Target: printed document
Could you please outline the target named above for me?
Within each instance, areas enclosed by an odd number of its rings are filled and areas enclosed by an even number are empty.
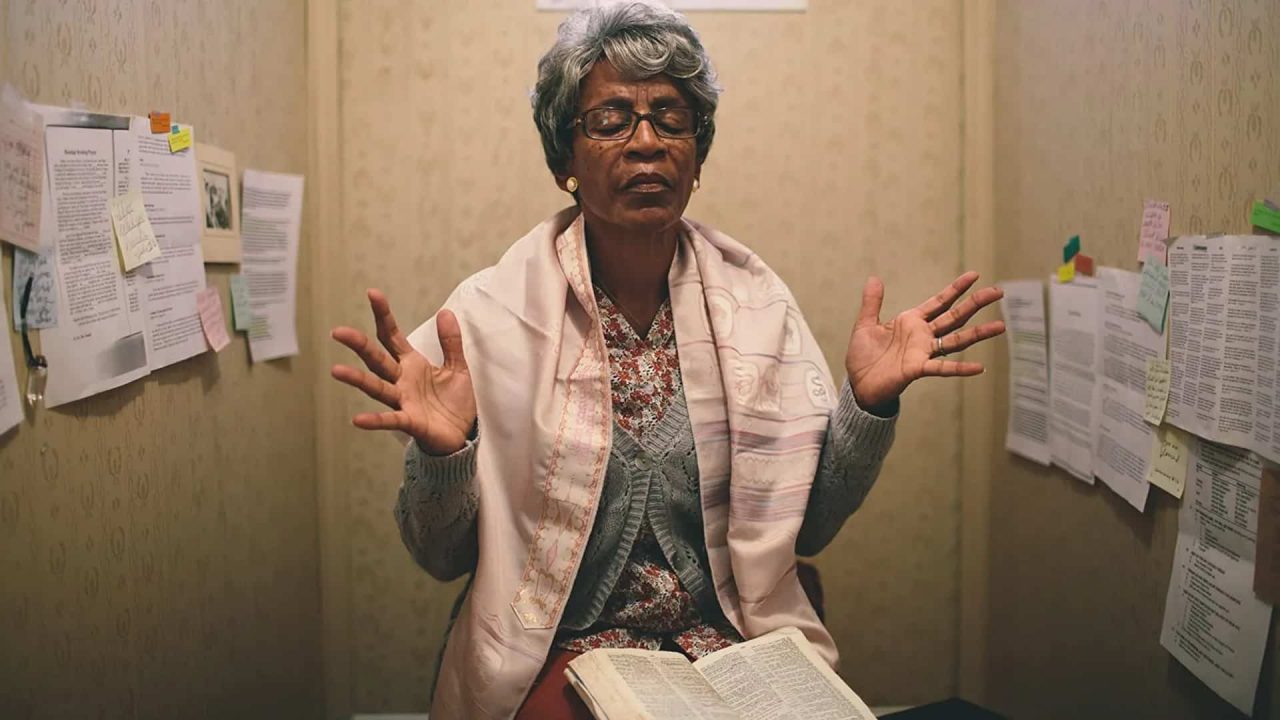
[[[1250,449],[1275,462],[1280,462],[1280,424],[1275,416],[1280,409],[1277,372],[1280,358],[1280,238],[1265,236],[1180,236],[1169,248],[1170,294],[1169,354],[1172,368],[1166,421],[1209,440]]]
[[[1141,283],[1140,274],[1103,266],[1097,273],[1099,310],[1098,341],[1096,345],[1096,366],[1098,373],[1098,390],[1094,397],[1094,416],[1096,420],[1094,474],[1141,513],[1144,509],[1149,487],[1147,476],[1157,429],[1144,420],[1148,364],[1150,360],[1164,359],[1165,340],[1135,310]]]
[[[24,416],[23,405],[23,392],[19,390],[13,359],[13,351],[11,337],[6,328],[0,327],[0,436],[21,422]],[[5,313],[3,294],[0,292],[0,318]]]
[[[44,405],[53,407],[123,385],[149,374],[146,349],[146,314],[136,287],[121,273],[107,201],[128,189],[126,179],[135,172],[136,154],[130,151],[129,118],[38,106],[44,118],[47,163],[45,199],[41,224],[42,245],[56,248],[52,257],[55,269],[57,327],[41,330],[41,350],[50,363]]]
[[[205,286],[205,273],[200,240],[203,218],[197,167],[193,149],[171,154],[165,135],[151,135],[149,121],[146,117],[132,117],[131,134],[125,139],[137,155],[136,176],[128,178],[128,188],[142,192],[148,216],[160,247],[160,257],[152,261],[144,272],[130,274],[139,287],[147,320],[147,356],[150,369],[154,371],[204,352],[207,347],[197,306],[197,295]]]
[[[296,317],[297,263],[303,199],[304,177],[246,169],[243,176],[242,187],[243,201],[241,207],[242,273],[247,279],[253,316],[249,332],[250,353],[253,363],[297,354]]]
[[[1049,429],[1049,383],[1046,323],[1043,282],[1038,280],[1023,280],[1000,283],[1004,295],[1001,306],[1006,324],[1010,362],[1009,412],[1005,449],[1047,466],[1050,462]]]
[[[1204,441],[1194,444],[1190,481],[1179,514],[1179,532],[1165,608],[1160,644],[1218,694],[1248,716],[1252,711],[1273,608],[1255,596],[1253,588],[1261,464],[1256,455],[1244,450]]]
[[[1050,381],[1050,445],[1052,462],[1088,484],[1094,483],[1093,453],[1097,424],[1095,395],[1097,391],[1096,361],[1099,321],[1099,288],[1094,278],[1077,277],[1072,283],[1049,282]]]

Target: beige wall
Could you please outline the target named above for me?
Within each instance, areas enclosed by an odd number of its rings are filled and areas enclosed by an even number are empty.
[[[301,356],[251,367],[242,335],[219,355],[204,354],[117,390],[35,416],[0,442],[0,718],[314,718],[321,713],[320,631],[315,474],[312,314],[304,304],[299,319]],[[196,127],[199,139],[233,150],[242,166],[303,173],[306,168],[305,18],[302,2],[250,0],[235,2],[45,2],[41,0],[0,0],[0,76],[35,101],[135,114],[163,108]],[[208,266],[210,282],[226,297],[228,267]],[[10,296],[12,251],[5,245],[2,268],[6,302]],[[301,294],[309,289],[307,239],[303,238]]]
[[[692,14],[726,85],[717,139],[689,214],[718,226],[755,248],[792,286],[834,369],[840,367],[864,278],[879,272],[888,286],[887,313],[907,308],[938,289],[960,271],[961,5],[947,0],[908,3],[814,0],[806,14]],[[427,318],[462,277],[492,262],[523,232],[568,202],[555,188],[543,162],[527,99],[537,59],[551,42],[561,15],[534,12],[531,0],[476,3],[353,0],[339,4],[342,245],[331,248],[321,322],[369,324],[362,289],[377,285],[388,292],[404,326]],[[956,673],[958,584],[959,387],[940,381],[915,387],[906,398],[896,449],[868,502],[819,561],[828,596],[830,624],[844,656],[844,674],[873,702],[926,701],[953,693]],[[329,676],[336,712],[424,709],[448,610],[459,586],[441,586],[415,567],[402,547],[391,514],[401,470],[398,446],[389,439],[359,433],[346,420],[371,402],[337,387],[323,386],[320,402],[334,411],[321,419],[322,477],[332,477],[333,506],[350,509],[330,524],[323,562],[345,596],[327,600],[326,622],[350,628],[331,640],[327,659],[351,666]],[[327,361],[343,356],[332,348],[322,353]]]
[[[1280,6],[1273,0],[1222,0],[1215,2],[1108,2],[1104,0],[1020,0],[999,3],[996,15],[995,168],[995,251],[1001,278],[1046,276],[1067,236],[1080,233],[1085,251],[1104,264],[1133,269],[1141,203],[1146,196],[1170,201],[1173,233],[1247,232],[1246,205],[1280,183]],[[989,447],[994,459],[990,530],[989,698],[994,706],[1016,717],[1055,718],[1094,717],[1237,717],[1236,713],[1168,655],[1158,641],[1177,527],[1177,502],[1154,488],[1142,516],[1102,485],[1090,488],[1056,470],[1045,470],[1006,454],[1001,447],[1007,396],[1007,368],[1001,360],[994,406],[999,409]],[[1259,700],[1262,716],[1280,717],[1280,693],[1272,649]]]

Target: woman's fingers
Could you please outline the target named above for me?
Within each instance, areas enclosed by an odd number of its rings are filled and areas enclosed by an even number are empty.
[[[950,360],[935,358],[926,361],[923,365],[922,376],[945,377],[958,377],[980,375],[984,370],[982,363]]]
[[[942,313],[929,324],[935,336],[942,335],[961,327],[981,309],[997,301],[1003,297],[1003,292],[1000,288],[991,286],[980,289],[961,302]]]
[[[379,413],[361,413],[354,416],[352,422],[357,427],[370,430],[399,430],[409,433],[410,425],[407,415],[401,411],[386,411]]]
[[[398,410],[400,406],[399,393],[396,388],[385,380],[374,375],[348,366],[336,365],[331,368],[331,374],[333,378],[360,390],[373,399],[393,409]]]
[[[855,327],[862,327],[868,325],[878,325],[884,297],[884,284],[877,276],[869,276],[864,285],[861,304]]]
[[[397,359],[406,353],[413,352],[413,348],[399,328],[386,297],[379,289],[368,289],[368,297],[374,317],[377,330],[377,337],[393,358]]]
[[[960,352],[976,343],[1002,334],[1005,330],[1005,325],[1003,321],[994,321],[946,335],[942,339],[942,347],[945,353],[950,354]]]
[[[917,306],[916,310],[920,312],[926,320],[932,320],[948,308],[975,283],[979,276],[976,271],[968,271],[958,277],[951,283],[937,294]]]
[[[437,315],[437,332],[442,351],[443,366],[449,369],[466,371],[467,365],[464,354],[460,324],[452,311],[442,309]]]
[[[356,353],[368,368],[384,380],[394,383],[399,377],[400,371],[398,363],[384,351],[381,347],[362,332],[351,327],[337,327],[331,333],[331,337]]]

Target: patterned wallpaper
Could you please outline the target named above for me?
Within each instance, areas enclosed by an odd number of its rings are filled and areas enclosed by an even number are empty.
[[[312,313],[301,306],[301,357],[252,367],[242,335],[220,354],[199,356],[120,389],[37,415],[0,442],[0,718],[315,718],[321,703],[314,427]],[[233,150],[242,166],[304,173],[306,161],[305,5],[289,0],[218,2],[187,0],[0,0],[0,75],[35,101],[138,114],[161,108],[196,126],[199,139]],[[208,266],[210,282],[227,298],[227,266]],[[5,298],[10,297],[12,253],[6,245],[2,270]],[[308,253],[303,239],[301,295],[309,293]]]
[[[839,369],[865,276],[879,272],[888,287],[887,311],[898,312],[934,292],[960,271],[961,4],[947,0],[913,2],[814,0],[805,14],[693,14],[726,85],[717,139],[688,214],[724,229],[758,250],[790,284],[834,367]],[[477,3],[347,0],[341,7],[342,199],[344,245],[332,265],[337,276],[315,280],[332,288],[320,324],[371,324],[362,291],[372,285],[387,291],[403,327],[411,327],[428,317],[462,277],[492,262],[526,230],[568,202],[545,170],[527,99],[538,57],[550,44],[561,15],[534,12],[530,0]],[[870,703],[938,700],[954,692],[958,595],[957,579],[959,388],[937,380],[908,392],[895,451],[866,504],[819,560],[829,601],[829,623],[842,652],[844,673]],[[423,710],[455,585],[442,586],[417,569],[400,543],[391,513],[400,476],[400,450],[394,440],[353,430],[347,418],[372,402],[339,386],[321,387],[341,412],[321,419],[321,437],[340,437],[335,463],[322,463],[321,473],[335,473],[350,511],[344,552],[324,559],[349,575],[350,661],[351,710],[362,712]],[[340,348],[324,346],[325,363],[343,358]]]
[[[1142,199],[1149,197],[1171,202],[1173,234],[1247,231],[1246,205],[1280,183],[1280,5],[1274,0],[1131,0],[1021,0],[999,3],[997,17],[995,128],[996,252],[1001,278],[1040,277],[1052,271],[1055,253],[1069,235],[1080,233],[1085,251],[1108,265],[1133,269]],[[995,457],[991,514],[989,689],[993,706],[1015,717],[1058,718],[1093,717],[1225,718],[1239,715],[1167,654],[1158,641],[1177,528],[1178,502],[1154,489],[1142,516],[1103,486],[1087,487],[1058,470],[1045,470],[1003,452],[1007,375],[1002,347],[992,448]],[[1273,641],[1270,665],[1264,668],[1259,717],[1280,717],[1280,684]]]

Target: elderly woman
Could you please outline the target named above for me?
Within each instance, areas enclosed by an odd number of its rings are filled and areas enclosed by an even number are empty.
[[[696,657],[779,628],[796,625],[832,665],[837,650],[797,579],[797,556],[820,552],[865,497],[891,444],[899,394],[919,377],[977,375],[981,365],[941,358],[1004,331],[999,321],[961,329],[978,310],[1001,296],[993,287],[959,299],[978,277],[969,272],[923,303],[885,323],[878,320],[884,288],[875,277],[867,281],[845,360],[846,380],[837,394],[824,358],[785,284],[758,257],[725,234],[682,217],[714,137],[719,86],[700,39],[678,13],[635,2],[579,11],[562,23],[556,43],[539,63],[533,112],[552,176],[575,201],[515,243],[496,264],[461,283],[435,317],[405,337],[380,291],[368,292],[380,343],[349,327],[332,332],[369,370],[335,366],[332,375],[389,407],[385,412],[355,415],[357,427],[410,434],[396,515],[404,541],[419,564],[442,581],[470,574],[442,653],[431,718],[591,717],[562,679],[567,660],[597,647],[667,648]]]

